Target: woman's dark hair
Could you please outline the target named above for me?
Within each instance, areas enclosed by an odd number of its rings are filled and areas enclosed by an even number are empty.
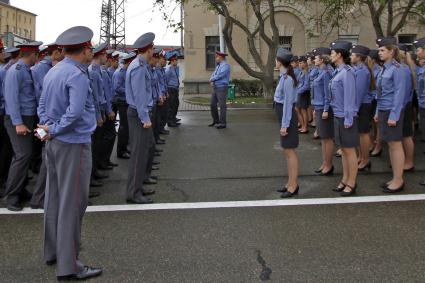
[[[293,78],[294,83],[294,87],[297,87],[298,83],[295,73],[290,61],[284,60],[280,58],[277,58],[277,59],[287,70],[287,75],[288,75]]]
[[[348,50],[342,49],[335,49],[334,51],[337,53],[341,54],[342,57],[345,64],[350,65],[351,63],[350,54]]]

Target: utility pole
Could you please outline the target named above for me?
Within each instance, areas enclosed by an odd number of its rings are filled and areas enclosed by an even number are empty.
[[[101,15],[100,42],[101,43],[107,42],[111,48],[116,49],[125,49],[125,0],[102,0]]]
[[[220,52],[225,52],[225,44],[223,34],[223,21],[224,19],[222,15],[218,15],[219,31],[220,50]]]

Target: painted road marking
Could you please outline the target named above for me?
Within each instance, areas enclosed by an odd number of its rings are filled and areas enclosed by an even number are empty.
[[[408,195],[369,196],[341,198],[317,198],[303,199],[271,200],[243,201],[208,202],[182,203],[163,203],[144,205],[113,205],[91,206],[87,208],[87,212],[91,213],[96,212],[109,212],[132,211],[144,211],[167,210],[178,210],[201,209],[234,208],[271,207],[294,206],[322,205],[374,203],[391,202],[421,201],[425,201],[425,194],[412,194]],[[13,215],[36,214],[42,214],[44,210],[35,210],[27,208],[20,212],[12,212],[4,208],[0,208],[0,215]]]

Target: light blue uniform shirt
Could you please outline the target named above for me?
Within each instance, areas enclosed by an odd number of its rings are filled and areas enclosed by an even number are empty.
[[[289,128],[292,117],[292,112],[295,101],[296,103],[297,95],[296,88],[294,85],[294,81],[290,75],[289,77],[286,73],[282,73],[280,77],[279,82],[276,89],[274,97],[274,101],[277,103],[283,104],[283,114],[281,124],[281,128]]]
[[[316,77],[317,77],[319,72],[319,68],[316,66],[312,66],[309,70],[309,74],[310,86],[310,90],[312,86],[312,83]]]
[[[301,71],[297,77],[298,84],[297,87],[297,94],[298,98],[303,93],[309,90],[310,90],[310,79],[309,72],[307,72]]]
[[[5,113],[5,109],[4,90],[4,82],[6,75],[7,71],[11,68],[10,67],[16,63],[16,60],[11,60],[6,64],[1,66],[0,69],[0,115],[4,115]]]
[[[150,66],[148,66],[148,69],[151,75],[152,94],[153,102],[154,100],[154,106],[159,100],[160,94],[159,79],[156,72],[154,67]]]
[[[419,103],[420,108],[425,108],[425,66],[421,66],[423,67],[418,67],[417,72],[417,86],[416,86]]]
[[[356,95],[355,74],[353,68],[347,65],[341,65],[336,68],[336,73],[331,80],[330,86],[331,100],[331,104],[335,117],[340,118],[344,118],[344,125],[350,127],[353,125],[353,120],[357,115],[358,111]]]
[[[365,64],[361,63],[353,67],[354,71],[355,71],[356,85],[356,93],[357,97],[358,109],[360,109],[361,104],[371,104],[374,97],[370,95],[371,74],[368,68]]]
[[[377,99],[377,91],[376,91],[379,74],[381,72],[381,68],[378,64],[374,64],[373,71],[373,73],[375,81],[375,90],[373,90],[369,89],[369,95],[374,98],[372,99]]]
[[[170,88],[178,89],[180,84],[179,82],[178,69],[179,68],[170,65],[166,70],[165,74],[166,74],[167,87]]]
[[[18,62],[11,67],[6,73],[4,93],[6,114],[10,115],[12,123],[14,126],[23,124],[22,116],[34,116],[37,112],[37,102],[34,89],[34,82],[31,73],[30,66],[24,63],[23,60],[18,60]]]
[[[311,92],[312,96],[312,104],[315,110],[323,110],[328,113],[330,105],[330,90],[329,85],[331,77],[331,74],[326,65],[324,69],[319,69],[317,77],[313,80]]]
[[[126,98],[127,102],[131,108],[137,110],[138,116],[142,123],[151,123],[149,113],[152,109],[153,105],[153,99],[151,79],[151,75],[148,69],[148,65],[147,60],[142,56],[140,55],[134,59],[127,69],[125,87],[126,94]]]
[[[160,95],[164,97],[166,95],[167,91],[167,85],[165,75],[165,70],[163,67],[159,66],[158,65],[155,69],[156,72],[158,77],[159,83]]]
[[[294,71],[296,77],[297,79],[302,71],[301,68],[297,67],[293,69],[295,70]]]
[[[383,67],[378,78],[377,89],[378,93],[377,98],[377,110],[381,110],[386,111],[390,110],[389,120],[399,121],[405,97],[406,85],[406,80],[405,71],[399,63],[394,60],[391,62],[386,62]]]
[[[34,82],[35,94],[37,99],[37,103],[38,103],[40,98],[43,86],[43,82],[44,78],[48,72],[53,66],[52,63],[52,59],[48,56],[46,56],[46,57],[34,66],[31,69],[32,75]]]
[[[108,70],[107,71],[111,80],[112,80],[113,75],[117,69],[113,68],[114,67],[110,67],[106,69]]]
[[[211,82],[213,82],[214,87],[218,88],[222,87],[226,87],[229,85],[231,70],[230,65],[225,61],[220,62],[222,63],[217,64],[216,68],[212,75],[210,79]]]
[[[87,69],[69,57],[65,57],[65,59],[60,62],[49,71],[44,80],[43,88],[38,109],[38,113],[41,123],[49,125],[49,132],[54,138],[66,143],[81,144],[91,143],[91,136],[96,127],[96,119],[93,93],[90,88],[90,81],[87,73]]]
[[[404,108],[409,102],[412,102],[413,98],[413,84],[412,73],[410,67],[406,64],[402,64],[402,68],[404,69],[405,73],[405,78],[406,82],[405,87],[406,85],[405,94],[405,98],[403,104]]]
[[[114,72],[113,77],[113,84],[114,96],[113,101],[122,102],[126,102],[125,89],[126,70],[124,67],[120,67]]]
[[[101,67],[101,76],[103,85],[103,89],[106,101],[106,110],[108,114],[111,113],[112,113],[112,98],[113,94],[112,89],[112,81],[110,76],[106,68]]]
[[[100,65],[97,64],[93,62],[88,68],[89,76],[92,82],[92,86],[95,97],[96,95],[96,100],[98,103],[99,109],[105,112],[107,107],[106,102],[107,104],[106,99],[104,91],[102,78],[101,69]]]

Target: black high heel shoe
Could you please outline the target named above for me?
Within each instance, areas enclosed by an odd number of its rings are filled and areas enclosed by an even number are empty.
[[[404,172],[407,173],[411,173],[415,171],[415,167],[414,166],[408,169],[404,169]]]
[[[340,182],[340,183],[337,187],[332,189],[334,192],[340,192],[344,190],[346,186],[347,185],[342,182]],[[341,184],[342,186],[342,187],[340,186]]]
[[[332,166],[330,170],[326,172],[323,172],[323,169],[319,174],[319,176],[329,176],[333,175],[334,171],[334,166]]]
[[[399,188],[395,189],[391,189],[388,187],[384,188],[383,191],[385,193],[391,194],[398,193],[404,190],[404,188],[405,184],[403,183]]]
[[[278,189],[277,192],[282,193],[286,192],[287,190],[287,186],[285,186],[281,189]]]
[[[358,170],[360,172],[367,171],[371,171],[372,164],[370,160],[364,167],[359,167]]]
[[[348,188],[351,190],[347,192],[343,190],[341,193],[341,196],[344,197],[352,196],[352,195],[356,194],[357,187],[357,183],[354,187],[352,187],[348,185],[346,185],[346,188]]]
[[[322,169],[318,168],[320,169],[318,169],[313,172],[317,174],[322,173]]]
[[[380,151],[374,154],[373,151],[370,153],[370,156],[373,157],[380,157],[382,154],[382,150],[383,152],[382,148]]]
[[[293,192],[292,193],[289,191],[288,190],[281,195],[281,198],[288,198],[292,197],[296,195],[298,195],[299,190],[299,186],[297,186],[296,190]]]

